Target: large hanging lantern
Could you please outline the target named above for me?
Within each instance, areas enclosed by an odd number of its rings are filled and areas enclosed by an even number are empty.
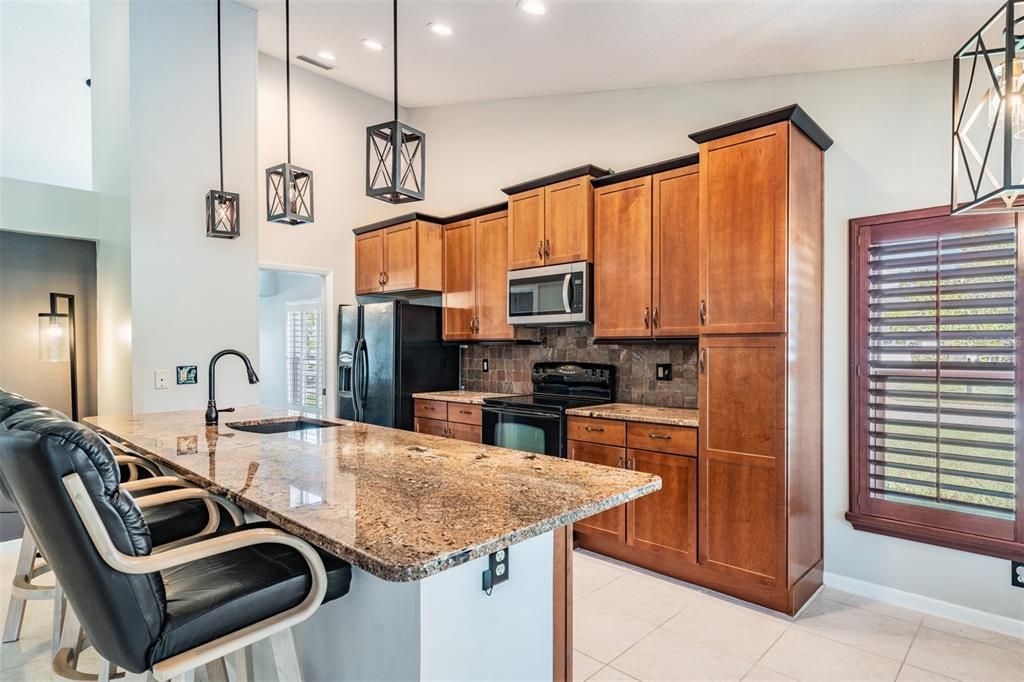
[[[224,191],[224,165],[222,85],[221,14],[221,0],[217,0],[217,67],[218,89],[218,125],[220,182],[219,189],[211,189],[206,196],[206,236],[214,238],[234,239],[240,236],[239,203],[239,194]]]
[[[394,116],[393,120],[368,127],[366,149],[366,195],[394,204],[423,200],[425,196],[425,133],[399,121],[398,110],[398,57],[397,0],[393,0]]]
[[[953,214],[1024,211],[1024,152],[1020,149],[1024,139],[1024,44],[1024,2],[1009,1],[991,17],[954,56],[953,85],[952,185],[951,210]]]
[[[286,100],[287,162],[270,167],[266,172],[267,221],[295,225],[314,222],[313,213],[313,178],[310,170],[296,166],[291,163],[290,84],[290,0],[285,0],[286,50]]]

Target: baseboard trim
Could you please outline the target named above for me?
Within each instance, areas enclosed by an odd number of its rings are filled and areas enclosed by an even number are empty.
[[[853,594],[951,620],[1017,637],[1024,637],[1024,621],[1003,616],[913,593],[826,571],[824,575],[824,585]]]

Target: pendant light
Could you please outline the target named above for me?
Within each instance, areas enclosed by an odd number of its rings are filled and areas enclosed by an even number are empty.
[[[952,187],[951,210],[953,214],[965,214],[1024,211],[1024,152],[1020,148],[1024,138],[1024,1],[1011,1],[1001,7],[966,43],[954,56],[953,75]]]
[[[221,12],[221,0],[217,0],[217,61],[218,107],[219,164],[220,180],[219,189],[211,189],[206,196],[206,236],[213,238],[233,239],[240,236],[239,203],[239,194],[224,191],[224,160],[222,86]]]
[[[267,221],[295,225],[314,222],[313,213],[313,182],[312,171],[291,164],[291,111],[290,88],[290,0],[285,0],[286,56],[286,96],[287,162],[266,169]]]
[[[393,0],[394,118],[390,121],[367,127],[366,162],[366,195],[394,204],[423,200],[425,196],[425,134],[399,121],[398,90],[398,47],[397,0]]]

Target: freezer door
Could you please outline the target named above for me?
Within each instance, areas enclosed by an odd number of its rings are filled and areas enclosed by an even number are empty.
[[[341,305],[339,309],[338,343],[339,347],[338,364],[338,417],[351,420],[358,421],[359,417],[357,406],[357,346],[360,340],[361,306]]]
[[[414,430],[414,393],[457,389],[459,384],[459,348],[456,344],[445,345],[441,338],[441,308],[419,305],[404,304],[398,307],[398,372],[395,428]]]
[[[357,374],[362,392],[361,396],[357,393],[357,398],[362,397],[362,422],[389,427],[395,427],[396,391],[396,303],[381,303],[363,306],[363,337],[364,341],[356,355]]]

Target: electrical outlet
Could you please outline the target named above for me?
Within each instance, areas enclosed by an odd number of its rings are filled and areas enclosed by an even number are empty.
[[[486,373],[489,372],[489,362],[487,358],[482,359],[482,372]]]
[[[161,390],[168,389],[170,380],[170,371],[166,369],[156,369],[154,375],[154,389]]]
[[[672,365],[668,363],[656,365],[656,379],[659,381],[672,381]]]
[[[489,555],[489,568],[483,571],[482,576],[482,589],[488,596],[492,593],[494,586],[508,580],[509,574],[509,549],[505,548]]]
[[[1011,584],[1016,587],[1024,588],[1024,562],[1012,561],[1011,564]]]

